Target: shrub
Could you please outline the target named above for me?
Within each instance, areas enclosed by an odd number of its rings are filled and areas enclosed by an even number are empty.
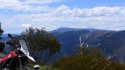
[[[82,54],[83,55],[77,54],[72,56],[66,57],[64,57],[53,63],[53,67],[58,68],[61,70],[125,70],[125,65],[120,64],[111,60],[106,60],[105,57],[101,56],[99,52],[98,53],[91,50],[91,52],[89,52]]]

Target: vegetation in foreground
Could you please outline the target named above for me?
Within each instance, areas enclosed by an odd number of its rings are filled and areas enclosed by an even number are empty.
[[[89,49],[91,48],[86,49],[88,48],[83,48],[83,51],[87,51],[82,54],[76,54],[68,57],[64,57],[60,59],[55,62],[54,62],[52,67],[57,68],[60,70],[125,70],[125,65],[117,63],[118,62],[113,61],[110,59],[106,58],[101,54],[98,52],[99,51],[94,48]]]

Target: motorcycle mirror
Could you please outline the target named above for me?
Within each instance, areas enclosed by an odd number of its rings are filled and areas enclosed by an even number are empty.
[[[8,37],[13,38],[11,34],[8,34]]]

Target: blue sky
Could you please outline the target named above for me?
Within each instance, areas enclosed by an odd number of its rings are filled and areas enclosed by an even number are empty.
[[[115,30],[125,30],[125,19],[124,21],[125,15],[125,0],[8,0],[0,0],[0,21],[2,24],[2,28],[4,29],[4,33],[20,33],[26,29],[26,28],[31,27],[36,28],[40,28],[45,27],[45,29],[49,31],[52,30],[62,27],[81,28],[94,28],[98,29]]]

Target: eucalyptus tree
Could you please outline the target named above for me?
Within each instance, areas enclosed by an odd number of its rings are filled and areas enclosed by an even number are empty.
[[[54,37],[54,35],[50,33],[45,30],[36,28],[35,29],[30,27],[31,28],[27,29],[21,33],[20,37],[26,40],[28,46],[31,53],[31,54],[36,55],[37,58],[41,58],[39,59],[42,60],[44,62],[45,61],[46,62],[47,60],[47,63],[50,59],[49,58],[58,52],[59,52],[60,48],[60,44],[58,40]]]

